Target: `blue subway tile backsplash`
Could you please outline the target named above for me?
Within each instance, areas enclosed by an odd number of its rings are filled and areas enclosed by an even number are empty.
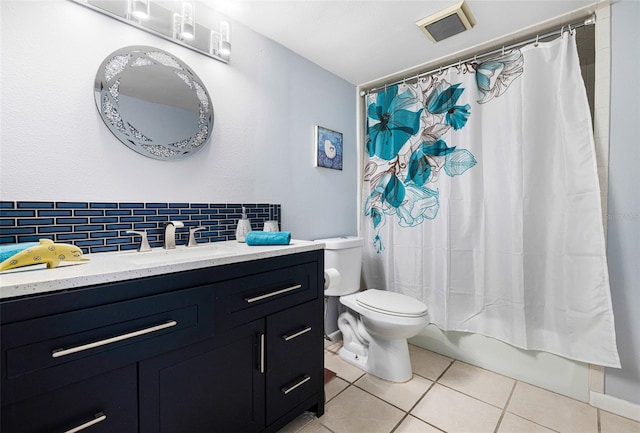
[[[276,220],[281,226],[281,205],[264,203],[239,204],[201,203],[120,203],[110,202],[0,201],[0,244],[23,242],[32,242],[42,238],[50,239],[56,242],[72,243],[78,246],[86,253],[137,249],[140,236],[126,233],[130,230],[146,230],[152,247],[159,247],[163,245],[164,224],[170,220],[178,220],[184,222],[185,227],[176,230],[176,244],[185,244],[188,239],[188,231],[190,227],[202,227],[206,229],[196,232],[196,240],[200,243],[234,240],[237,221],[242,216],[242,207],[245,207],[253,230],[261,230],[264,222],[268,220]]]

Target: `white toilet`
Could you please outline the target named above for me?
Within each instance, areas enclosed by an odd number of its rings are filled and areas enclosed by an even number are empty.
[[[355,237],[343,237],[317,240],[325,244],[325,270],[336,269],[340,274],[338,287],[330,287],[324,294],[330,298],[339,296],[340,303],[348,308],[338,316],[338,326],[343,338],[343,346],[339,352],[341,358],[371,374],[386,380],[397,382],[402,382],[412,379],[412,370],[409,355],[407,339],[416,335],[430,322],[426,305],[417,299],[398,293],[374,289],[359,292],[363,239]]]

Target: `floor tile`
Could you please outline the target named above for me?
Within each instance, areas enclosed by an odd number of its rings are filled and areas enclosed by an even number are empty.
[[[307,425],[315,420],[317,421],[317,417],[313,414],[309,412],[304,412],[276,433],[296,433],[300,431]]]
[[[400,425],[393,433],[442,433],[442,431],[437,429],[418,419],[414,417],[409,415],[404,419]]]
[[[498,407],[504,408],[507,402],[515,383],[515,380],[484,369],[467,364],[459,361],[455,361],[438,382],[439,383]]]
[[[342,391],[348,386],[349,386],[349,382],[337,377],[334,377],[324,385],[325,395],[325,401],[328,402]]]
[[[296,433],[333,433],[328,429],[321,424],[318,419],[315,419],[300,430]]]
[[[339,355],[328,352],[325,351],[324,358],[324,367],[336,373],[338,377],[352,383],[366,373],[364,371],[348,363],[340,358]]]
[[[554,433],[552,430],[515,415],[507,412],[504,416],[496,433]]]
[[[433,383],[433,382],[415,374],[412,379],[403,383],[390,382],[368,374],[355,381],[355,385],[384,400],[405,411],[409,411],[415,404],[420,399]]]
[[[598,429],[597,420],[597,409],[589,405],[555,393],[518,381],[506,410],[536,423],[564,433],[597,433]]]
[[[493,433],[502,413],[500,409],[436,383],[425,396],[411,412],[412,415],[449,433],[465,432],[482,433]]]
[[[324,349],[332,353],[338,353],[339,349],[343,346],[341,341],[337,342],[334,342],[330,340],[325,339],[324,342]]]
[[[409,349],[413,372],[434,381],[439,378],[442,373],[446,370],[453,361],[452,359],[413,345],[409,345]]]
[[[326,405],[324,415],[318,419],[321,424],[336,433],[389,433],[406,414],[402,411],[354,386],[350,386]]]
[[[600,413],[600,417],[601,433],[640,433],[640,423],[630,419],[626,418],[601,410]]]

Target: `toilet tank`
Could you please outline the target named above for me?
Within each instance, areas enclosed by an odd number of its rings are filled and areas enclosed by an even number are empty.
[[[319,239],[315,242],[321,242],[325,244],[324,258],[325,262],[325,270],[332,268],[337,269],[340,275],[340,285],[325,291],[325,296],[341,296],[357,292],[360,288],[362,257],[362,249],[364,242],[363,238],[352,236],[345,236],[335,238]]]

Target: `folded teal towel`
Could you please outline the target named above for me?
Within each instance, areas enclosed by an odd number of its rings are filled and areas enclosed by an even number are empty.
[[[39,245],[39,242],[27,242],[23,243],[8,244],[0,245],[0,263],[7,259],[11,257],[25,249]]]
[[[252,231],[247,234],[245,238],[246,244],[251,246],[260,245],[289,245],[291,237],[291,233],[285,231],[275,232]]]

